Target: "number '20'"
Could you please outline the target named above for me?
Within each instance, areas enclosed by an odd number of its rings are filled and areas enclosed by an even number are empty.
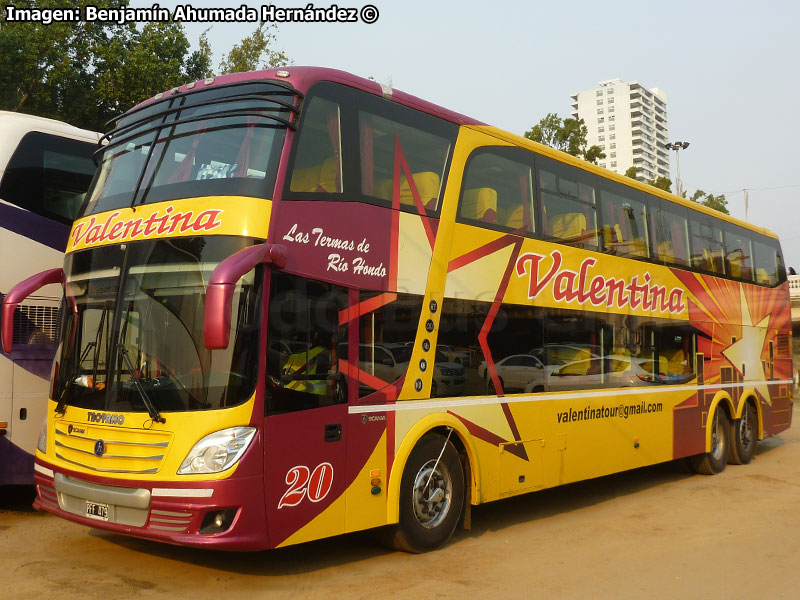
[[[325,498],[331,490],[334,476],[333,466],[329,462],[324,462],[315,467],[312,472],[307,466],[301,465],[293,467],[287,472],[285,481],[289,488],[284,494],[278,504],[279,509],[285,506],[295,506],[301,503],[306,496],[313,503],[319,502]]]

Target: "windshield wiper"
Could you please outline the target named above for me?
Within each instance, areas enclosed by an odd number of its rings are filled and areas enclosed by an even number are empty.
[[[81,365],[88,355],[89,351],[96,346],[95,342],[89,342],[84,350],[83,354],[79,357],[77,362],[73,366],[62,391],[59,397],[54,411],[56,415],[64,416],[66,413],[66,394],[73,384],[76,378],[78,378],[80,367]]]
[[[139,378],[135,376],[135,368],[128,355],[128,351],[122,342],[118,342],[117,347],[120,354],[125,362],[131,373],[131,379],[147,409],[150,417],[153,422],[165,424],[166,420],[161,415],[152,400],[142,386]]]

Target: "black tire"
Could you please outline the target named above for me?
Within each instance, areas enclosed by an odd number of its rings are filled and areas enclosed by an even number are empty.
[[[730,422],[726,411],[722,406],[718,406],[712,418],[711,448],[710,452],[689,457],[689,464],[694,471],[701,474],[711,475],[719,473],[724,470],[727,463],[730,431]]]
[[[497,395],[497,391],[496,391],[493,379],[489,375],[488,379],[487,386],[488,395],[489,394]],[[498,377],[499,382],[501,387],[501,389],[505,390],[504,384],[502,378]]]
[[[758,435],[758,420],[756,410],[754,406],[748,402],[746,403],[742,414],[742,418],[732,421],[730,425],[730,440],[728,458],[728,463],[738,465],[747,464],[751,461],[756,452]]]
[[[447,542],[455,530],[462,513],[465,496],[464,471],[459,456],[453,444],[439,434],[430,434],[421,439],[411,453],[402,475],[400,491],[399,523],[391,528],[392,544],[396,549],[414,553],[421,553],[439,548]]]

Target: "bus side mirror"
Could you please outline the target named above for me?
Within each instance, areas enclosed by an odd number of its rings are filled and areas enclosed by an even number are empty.
[[[8,354],[12,351],[13,343],[13,328],[14,316],[17,306],[35,292],[46,285],[64,282],[64,273],[63,268],[54,268],[32,276],[14,286],[4,298],[2,304],[2,329],[0,333],[4,352]]]
[[[287,263],[287,249],[284,245],[264,243],[245,248],[224,259],[212,272],[206,292],[204,315],[204,346],[209,349],[227,349],[230,334],[233,296],[238,280],[248,272],[259,264],[273,264],[281,269]]]

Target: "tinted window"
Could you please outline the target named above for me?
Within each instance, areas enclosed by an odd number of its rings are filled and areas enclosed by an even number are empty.
[[[744,229],[728,225],[724,232],[726,273],[733,277],[750,281],[753,281],[753,255],[752,244],[749,232],[746,232]]]
[[[340,193],[343,189],[341,168],[341,113],[339,104],[319,97],[313,97],[307,105],[307,112],[303,120],[289,191],[304,192]]]
[[[755,280],[758,284],[773,286],[785,280],[785,273],[780,252],[777,241],[767,238],[763,236],[757,235],[753,241],[755,276]]]
[[[493,224],[505,229],[521,233],[534,232],[534,220],[532,182],[532,170],[529,164],[513,160],[502,155],[508,153],[501,150],[480,150],[473,155],[467,165],[462,191],[459,212],[460,218],[468,222],[473,222]]]
[[[647,226],[648,218],[648,207],[644,200],[635,198],[632,193],[623,195],[602,190],[601,195],[603,230],[603,242],[606,250],[618,256],[645,258],[649,257],[649,239]]]
[[[541,211],[542,231],[546,235],[568,243],[584,245],[588,247],[598,247],[598,237],[595,188],[587,182],[575,179],[576,172],[568,174],[557,168],[540,169],[537,169],[539,192],[541,196]]]
[[[326,194],[346,192],[340,199],[366,202],[389,206],[396,204],[403,210],[418,213],[436,213],[439,209],[454,141],[458,132],[457,125],[365,92],[328,82],[314,84],[305,101],[284,197],[289,200],[330,199]]]
[[[691,213],[689,222],[691,255],[691,263],[693,267],[719,274],[725,274],[725,248],[723,240],[722,222],[713,220],[706,215],[698,213]]]
[[[366,396],[392,385],[405,375],[410,359],[422,308],[422,297],[408,294],[397,294],[393,300],[361,315],[359,322],[360,345],[359,350],[359,396]],[[377,302],[387,299],[385,295],[372,292],[361,292],[360,303],[370,300]]]
[[[271,194],[286,127],[292,114],[293,93],[279,86],[262,83],[256,85],[226,86],[211,93],[206,91],[174,96],[169,103],[156,103],[156,107],[133,113],[121,119],[100,159],[100,169],[92,187],[85,213],[90,214],[146,202],[158,202],[171,199],[218,195],[237,195],[267,197]]]
[[[654,236],[654,258],[665,263],[688,266],[689,262],[688,225],[685,208],[666,202],[662,202],[660,208],[655,209],[655,203],[651,208],[651,232]]]
[[[339,324],[339,312],[348,306],[347,290],[338,286],[284,274],[273,274],[270,292],[267,368],[267,411],[272,414],[303,410],[345,402],[348,396],[348,380],[339,370],[339,359],[347,359],[347,326]]]
[[[362,194],[393,204],[397,193],[399,204],[418,209],[422,207],[427,211],[437,211],[451,146],[449,139],[432,133],[414,124],[408,124],[365,111],[359,111],[359,132]]]
[[[35,213],[57,221],[70,224],[75,218],[96,169],[91,156],[97,145],[38,132],[30,132],[23,137],[8,164],[0,186],[0,198]]]

